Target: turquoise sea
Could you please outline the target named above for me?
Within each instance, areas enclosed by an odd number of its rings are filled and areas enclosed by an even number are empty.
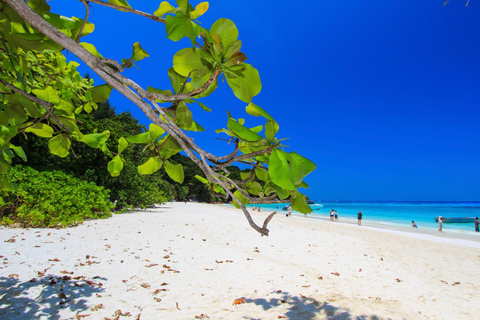
[[[314,210],[308,217],[322,219],[329,219],[329,214],[330,210],[337,210],[338,214],[340,220],[356,222],[358,212],[362,210],[363,216],[363,223],[373,222],[376,224],[395,227],[411,227],[411,220],[415,221],[419,228],[423,228],[438,229],[438,225],[433,218],[440,216],[449,217],[480,217],[480,202],[423,202],[419,201],[405,202],[386,202],[364,201],[360,202],[348,201],[326,201],[324,202],[316,202],[311,206]],[[443,228],[445,230],[474,232],[474,224],[473,223],[444,223]],[[290,203],[283,204],[261,204],[260,207],[266,211],[277,211],[280,213],[287,213],[281,209]],[[295,214],[301,215],[299,212],[291,211]],[[252,206],[248,205],[249,210]]]

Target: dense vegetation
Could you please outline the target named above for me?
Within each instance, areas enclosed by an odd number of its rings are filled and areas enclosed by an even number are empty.
[[[0,190],[0,217],[2,224],[11,225],[15,223],[29,227],[53,227],[73,225],[86,219],[95,219],[109,217],[112,205],[108,198],[108,191],[92,182],[85,181],[59,171],[47,171],[39,172],[30,167],[14,166],[10,172],[10,178],[17,186],[17,192]]]

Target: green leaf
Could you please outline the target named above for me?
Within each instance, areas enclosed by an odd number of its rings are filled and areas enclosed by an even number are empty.
[[[43,89],[33,89],[32,92],[40,99],[51,103],[55,105],[59,104],[60,100],[60,99],[56,91],[50,86],[48,86]]]
[[[159,7],[154,13],[155,16],[159,17],[163,17],[165,14],[170,13],[174,13],[176,10],[176,8],[166,1],[162,1]]]
[[[149,132],[145,132],[134,136],[127,137],[126,140],[131,143],[145,143],[149,141],[150,140],[150,136]]]
[[[64,136],[60,134],[59,134],[49,140],[48,145],[50,152],[51,153],[60,157],[66,157],[69,153],[71,142],[69,138]]]
[[[201,182],[205,184],[209,184],[210,182],[205,178],[201,176],[197,175],[195,175],[195,178]]]
[[[128,144],[127,140],[123,137],[122,137],[118,139],[118,154],[120,154],[127,148]]]
[[[167,38],[171,39],[171,40],[176,42],[185,37],[189,37],[192,43],[192,46],[195,45],[196,39],[196,33],[193,25],[191,20],[187,18],[183,13],[177,13],[177,15],[173,16],[170,15],[166,17],[165,22],[167,34]]]
[[[114,177],[119,176],[124,166],[124,164],[120,156],[118,155],[108,162],[107,167],[107,168],[113,178]]]
[[[227,126],[229,130],[233,133],[239,138],[246,141],[253,142],[263,139],[263,137],[259,135],[230,118],[227,123]]]
[[[285,189],[290,190],[296,190],[295,184],[293,180],[292,173],[287,160],[289,155],[283,151],[278,149],[274,149],[271,154],[269,160],[269,170],[268,172],[273,182],[277,185]]]
[[[180,164],[175,165],[170,162],[169,160],[165,161],[165,169],[169,177],[173,180],[179,183],[183,183],[184,179],[184,173],[183,166]]]
[[[153,141],[157,141],[165,132],[165,130],[153,123],[152,122],[149,126],[149,140],[153,142]]]
[[[188,128],[192,126],[193,117],[191,112],[185,103],[181,102],[178,106],[176,112],[177,120],[182,127]]]
[[[72,115],[75,110],[75,107],[68,101],[62,99],[55,109],[57,114],[58,110],[61,110],[60,114],[63,114],[68,116]]]
[[[269,141],[273,141],[276,133],[278,132],[279,128],[279,126],[277,122],[264,110],[255,104],[254,103],[250,103],[246,108],[246,112],[251,115],[257,117],[261,116],[266,118],[267,122],[265,126],[265,136]]]
[[[149,54],[143,49],[142,48],[139,42],[135,42],[133,46],[133,53],[131,59],[131,60],[135,61],[139,61],[145,58],[145,57],[149,57]]]
[[[23,161],[27,162],[27,157],[22,147],[16,146],[15,146],[12,144],[10,144],[10,148],[21,158],[22,158]]]
[[[131,9],[133,8],[128,4],[126,0],[108,0],[109,3],[115,5],[128,8]],[[119,10],[122,11],[124,10]]]
[[[166,140],[165,144],[164,144],[162,149],[160,151],[160,155],[163,159],[167,159],[171,157],[173,155],[178,153],[183,150],[183,149],[174,138],[169,136],[165,136],[165,137],[161,139],[158,143],[159,145],[163,143]],[[168,140],[165,139],[169,138],[168,139]]]
[[[264,187],[264,191],[265,195],[269,195],[273,192],[275,192],[279,198],[279,199],[283,200],[287,198],[290,195],[288,191],[278,186],[270,180],[270,181],[267,182]]]
[[[176,72],[175,71],[173,68],[169,68],[168,72],[168,76],[174,89],[175,93],[178,93],[181,87],[185,81],[186,79],[186,77],[182,76]]]
[[[202,103],[200,101],[196,101],[202,109],[208,112],[212,111]]]
[[[243,194],[239,191],[238,190],[234,192],[234,196],[244,205],[246,205],[248,204],[248,200],[245,196],[244,198]],[[232,201],[233,205],[237,208],[239,209],[241,208],[240,205],[238,205],[236,201]]]
[[[241,171],[240,174],[241,180],[244,181],[250,177],[251,172],[249,172]]]
[[[0,125],[9,126],[9,125],[14,126],[18,126],[24,123],[28,118],[28,116],[24,108],[20,106],[9,106],[4,109],[4,110],[0,112]]]
[[[189,76],[190,72],[192,72],[191,77],[201,77],[209,73],[211,67],[205,59],[203,59],[200,53],[200,49],[196,48],[185,48],[175,53],[173,60],[173,69],[179,74],[185,77]]]
[[[12,95],[7,95],[5,98],[5,104],[9,106],[20,106],[24,108],[31,117],[38,118],[42,116],[42,112],[38,108],[31,100],[23,96],[18,93],[16,93]]]
[[[246,186],[249,193],[255,195],[262,196],[263,194],[263,189],[261,185],[256,181],[249,181]]]
[[[255,169],[255,173],[258,179],[265,182],[270,180],[268,173],[268,171],[262,168],[258,167],[256,168]]]
[[[224,18],[220,18],[214,23],[210,29],[210,33],[218,35],[222,40],[224,48],[228,48],[230,44],[238,38],[238,30],[233,21]]]
[[[95,102],[101,102],[106,101],[109,97],[113,88],[110,84],[105,83],[105,84],[97,86],[96,86],[91,89],[92,99]]]
[[[0,190],[10,191],[14,192],[16,191],[14,186],[8,178],[4,175],[0,175]],[[0,161],[1,162],[1,159]],[[0,165],[1,167],[1,164]]]
[[[224,57],[229,60],[232,56],[234,54],[240,51],[240,50],[242,46],[242,42],[239,40],[235,40],[228,46],[224,53]]]
[[[25,132],[29,132],[33,133],[38,136],[48,138],[52,137],[54,131],[52,127],[43,123],[36,123],[36,124],[32,126],[25,129]]]
[[[157,156],[153,157],[151,157],[147,162],[139,166],[138,167],[138,173],[143,175],[147,174],[151,174],[157,171],[161,168],[162,164],[162,160]]]
[[[230,70],[235,71],[235,75],[228,72],[224,73],[228,84],[233,91],[236,97],[245,102],[251,102],[252,97],[260,93],[262,87],[258,71],[250,65],[242,62],[242,64],[231,67]]]
[[[190,18],[192,19],[196,19],[201,16],[207,11],[209,7],[209,3],[207,2],[200,2],[196,7],[194,11],[190,12]]]
[[[188,5],[188,0],[176,0],[176,2],[178,6],[181,10],[183,10],[184,13],[187,13]]]
[[[90,147],[94,148],[98,148],[105,144],[110,134],[109,130],[104,132],[102,133],[98,133],[86,134],[79,140],[86,144]]]
[[[8,161],[4,159],[4,157],[3,153],[0,153],[0,173],[3,173],[8,171],[11,167],[11,166]]]
[[[82,42],[79,44],[83,47],[90,53],[94,56],[98,58],[103,58],[103,56],[99,53],[94,45],[89,43]]]
[[[316,167],[314,163],[308,159],[303,157],[293,151],[292,153],[288,154],[291,170],[295,185],[297,186],[301,184],[304,177],[314,170]]]
[[[306,200],[306,196],[298,192],[295,192],[291,197],[291,206],[293,210],[306,214],[312,212],[312,210],[308,204]]]

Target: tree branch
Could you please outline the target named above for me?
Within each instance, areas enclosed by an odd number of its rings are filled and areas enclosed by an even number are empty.
[[[165,19],[137,10],[125,7],[112,4],[103,1],[97,0],[89,0],[87,1],[91,2],[104,6],[108,7],[113,8],[120,11],[128,12],[140,15],[146,17],[150,19],[158,22],[165,23]]]

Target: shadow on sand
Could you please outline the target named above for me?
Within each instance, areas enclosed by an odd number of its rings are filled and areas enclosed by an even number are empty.
[[[347,309],[337,307],[332,305],[327,302],[320,302],[312,298],[301,296],[293,296],[286,292],[275,292],[279,294],[279,297],[268,299],[245,299],[245,303],[253,303],[262,307],[264,311],[283,305],[287,305],[287,312],[282,308],[281,314],[278,315],[278,319],[317,319],[322,318],[340,320],[380,320],[381,318],[375,315],[370,315],[352,316]],[[262,317],[258,318],[248,317],[243,317],[244,319],[257,320],[262,319]]]
[[[89,306],[84,298],[103,292],[101,280],[105,282],[106,278],[96,277],[92,280],[85,277],[72,277],[68,275],[44,275],[25,282],[20,281],[14,277],[0,277],[0,319],[9,319],[13,320],[34,319],[43,318],[57,320],[61,317],[60,310],[68,308],[70,313],[77,315],[88,310]]]

